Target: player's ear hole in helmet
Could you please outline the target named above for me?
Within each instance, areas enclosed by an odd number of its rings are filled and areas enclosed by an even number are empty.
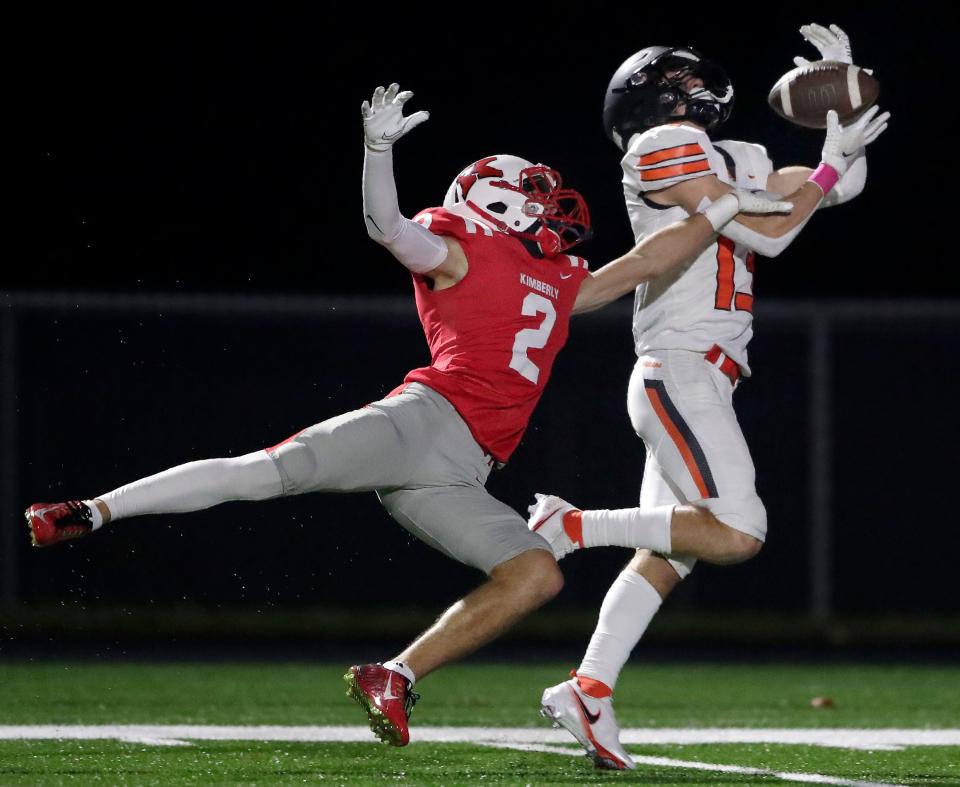
[[[643,49],[627,58],[614,73],[607,88],[604,102],[603,121],[606,134],[624,152],[632,135],[677,119],[689,120],[709,131],[716,129],[729,118],[733,108],[734,94],[732,83],[723,68],[691,48],[656,46]]]
[[[576,190],[563,188],[561,176],[555,169],[514,156],[502,154],[481,159],[466,167],[452,182],[444,199],[443,207],[482,222],[491,228],[537,244],[544,257],[551,257],[589,239],[592,233],[589,211],[583,197]]]

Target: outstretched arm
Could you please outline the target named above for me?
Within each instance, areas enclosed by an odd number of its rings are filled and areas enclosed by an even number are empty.
[[[398,84],[394,83],[386,89],[377,87],[370,102],[364,101],[362,107],[365,147],[363,178],[363,206],[368,235],[374,240],[389,249],[396,259],[411,271],[431,278],[442,287],[460,280],[466,272],[466,258],[456,239],[436,236],[423,226],[404,217],[400,212],[393,170],[392,147],[398,139],[429,118],[429,113],[422,111],[408,117],[403,116],[402,107],[414,94],[409,91],[400,92]]]
[[[831,207],[848,202],[858,196],[864,189],[867,177],[867,161],[864,148],[861,148],[849,156],[845,156],[847,168],[836,184],[820,203],[819,208]],[[766,192],[777,196],[790,194],[800,188],[813,172],[812,168],[801,166],[788,166],[769,174]]]
[[[605,265],[583,281],[572,312],[579,313],[600,308],[634,289],[638,285],[681,265],[697,256],[716,239],[717,233],[741,211],[753,213],[789,212],[793,206],[788,203],[768,201],[749,192],[737,191],[722,196],[703,210],[683,220],[666,227],[647,237],[625,255]]]
[[[836,112],[828,112],[828,125],[819,168],[815,170],[803,168],[788,168],[767,179],[767,189],[787,194],[782,198],[794,204],[794,211],[785,215],[739,216],[725,227],[723,235],[766,257],[776,257],[793,241],[824,199],[841,180],[854,158],[851,154],[871,143],[886,129],[889,113],[878,114],[879,108],[873,107],[854,123],[845,128],[840,126]],[[714,175],[680,183],[651,196],[655,201],[682,206],[689,214],[701,208],[706,200],[713,200],[731,190]]]
[[[724,231],[726,236],[767,257],[775,257],[787,247],[799,233],[817,207],[835,204],[855,196],[865,183],[866,162],[862,154],[864,148],[878,138],[887,127],[890,112],[879,113],[879,107],[875,106],[846,128],[840,126],[836,111],[828,112],[826,137],[822,152],[820,166],[809,175],[798,189],[784,198],[798,203],[800,193],[809,192],[803,203],[805,209],[812,204],[799,223],[771,236],[763,229],[758,230],[750,219],[739,219],[730,223]],[[785,183],[798,178],[804,168],[791,168],[781,177]],[[767,189],[777,189],[777,181],[768,178]]]
[[[765,256],[775,256],[786,247],[812,215],[823,197],[823,189],[805,179],[800,186],[786,193],[785,199],[795,206],[789,214],[742,216],[725,227],[724,234]],[[649,195],[650,200],[663,205],[682,207],[691,215],[708,204],[731,192],[731,187],[712,174],[676,184]]]

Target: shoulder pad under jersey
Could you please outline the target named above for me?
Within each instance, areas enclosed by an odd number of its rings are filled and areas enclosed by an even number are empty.
[[[479,235],[491,236],[496,231],[480,221],[443,207],[425,209],[416,215],[413,220],[438,235],[448,235],[461,240],[466,240]]]
[[[624,173],[624,181],[638,192],[656,191],[683,182],[715,173],[708,156],[712,151],[712,145],[705,131],[684,124],[670,124],[656,127],[634,137],[627,153],[621,162]]]
[[[589,273],[589,264],[587,260],[576,255],[564,254],[557,259],[566,259],[569,263],[572,269],[581,277],[586,277]]]
[[[727,168],[732,170],[731,177],[737,187],[755,190],[765,190],[768,176],[773,172],[773,166],[766,149],[763,145],[733,140],[721,140],[713,143],[715,148],[727,159],[729,165],[732,160],[733,166]]]

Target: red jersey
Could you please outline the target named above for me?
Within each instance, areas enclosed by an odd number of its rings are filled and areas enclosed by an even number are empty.
[[[506,461],[519,442],[550,375],[555,358],[566,341],[570,315],[582,280],[588,275],[588,264],[578,256],[560,255],[553,258],[535,258],[520,240],[443,208],[432,208],[419,213],[414,219],[438,235],[450,235],[459,240],[469,265],[465,278],[451,287],[434,292],[426,276],[413,275],[417,308],[431,353],[431,365],[410,371],[404,382],[420,382],[439,392],[452,403],[469,426],[480,447],[499,461]]]

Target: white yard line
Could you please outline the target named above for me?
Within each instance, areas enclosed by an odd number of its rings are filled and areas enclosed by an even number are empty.
[[[681,768],[713,772],[730,773],[778,778],[782,780],[816,784],[835,785],[842,787],[903,787],[895,784],[854,780],[819,774],[780,772],[750,767],[680,760],[671,758],[632,755],[635,762],[640,765],[646,765]],[[543,744],[507,744],[481,743],[480,745],[524,751],[542,752],[572,756],[583,756],[583,751]]]
[[[136,735],[126,735],[117,739],[123,742],[150,746],[187,747],[194,745],[191,742],[169,737],[160,738]]]
[[[910,746],[960,746],[960,729],[828,728],[629,728],[622,730],[621,739],[624,744],[647,745],[748,744],[788,744],[864,750],[895,750]],[[324,742],[354,742],[371,740],[374,736],[366,726],[302,726],[270,725],[233,726],[213,725],[0,725],[0,739],[108,739],[165,742],[172,740],[234,740]],[[480,742],[522,744],[567,744],[571,737],[563,730],[551,728],[462,727],[413,726],[412,733],[415,742]]]

